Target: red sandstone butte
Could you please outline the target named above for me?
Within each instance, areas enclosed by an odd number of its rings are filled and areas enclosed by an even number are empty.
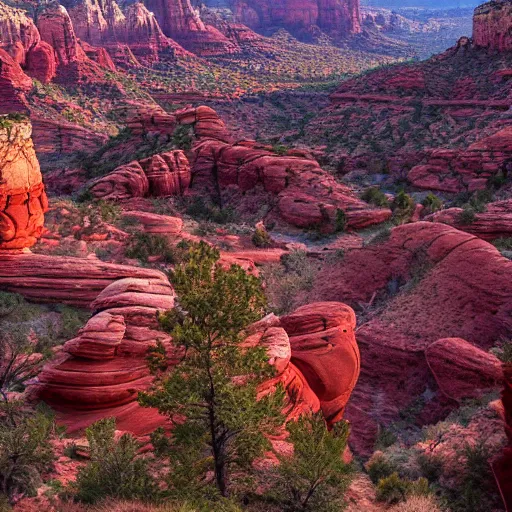
[[[48,207],[48,203],[37,158],[34,149],[31,137],[31,124],[27,121],[12,120],[6,117],[0,131],[0,251],[8,249],[24,249],[33,246],[41,235],[44,223],[44,213]]]

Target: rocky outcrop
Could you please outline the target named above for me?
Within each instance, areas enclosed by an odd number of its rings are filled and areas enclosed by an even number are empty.
[[[118,200],[149,196],[153,197],[181,195],[188,189],[191,179],[190,165],[183,151],[178,150],[160,154],[137,162],[135,161],[119,167],[109,174],[96,180],[90,185],[89,189],[93,197],[100,199],[113,199]]]
[[[34,78],[45,84],[51,82],[56,75],[57,71],[57,62],[55,52],[52,46],[46,42],[42,41],[31,49],[26,58],[26,70],[29,75]]]
[[[506,200],[488,204],[484,212],[480,213],[475,213],[474,218],[471,222],[464,222],[463,217],[464,210],[461,208],[451,208],[437,212],[427,217],[426,220],[430,220],[434,222],[439,222],[453,226],[461,230],[475,235],[485,240],[491,241],[496,239],[512,237],[512,200]]]
[[[512,34],[510,29],[512,22],[512,2],[509,0],[493,0],[477,7],[475,10],[473,21],[473,41],[475,45],[493,50],[502,51],[512,50]]]
[[[440,389],[445,395],[458,401],[467,398],[477,398],[484,393],[499,388],[503,378],[501,363],[495,356],[459,338],[449,338],[439,340],[428,346],[425,352],[427,362],[433,374]]]
[[[31,126],[28,120],[20,120],[5,116],[0,118],[0,250],[13,249],[23,249],[33,246],[41,235],[44,223],[44,214],[48,205],[39,165],[34,149],[31,137]]]
[[[319,166],[318,162],[303,152],[292,151],[285,155],[279,156],[253,141],[248,141],[232,144],[229,133],[215,111],[207,107],[200,107],[196,109],[187,109],[175,113],[179,124],[193,124],[198,142],[192,147],[192,190],[206,190],[223,205],[234,205],[241,212],[255,215],[264,203],[272,206],[269,217],[300,228],[313,229],[331,233],[348,228],[358,229],[387,220],[391,214],[390,209],[374,209],[356,196],[349,187],[343,185]]]
[[[76,151],[82,151],[89,153],[96,150],[108,141],[108,135],[104,133],[94,132],[84,127],[70,122],[32,115],[33,135],[33,139],[38,153],[55,154],[61,154],[72,153]]]
[[[328,423],[332,425],[342,419],[347,403],[359,377],[360,367],[360,356],[355,337],[356,318],[353,310],[344,304],[331,302],[311,304],[300,308],[290,315],[281,318],[281,324],[290,338],[291,350],[291,361],[300,371],[318,399],[323,413]]]
[[[173,217],[140,211],[129,211],[123,214],[123,218],[132,221],[136,221],[143,225],[144,229],[144,232],[148,233],[166,235],[176,236],[181,233],[183,225],[183,220],[178,217]]]
[[[94,46],[106,46],[113,54],[120,45],[126,45],[138,61],[150,64],[159,60],[159,54],[164,51],[167,56],[187,55],[186,51],[178,44],[164,35],[156,18],[140,1],[130,5],[123,11],[114,0],[103,2],[96,0],[84,0],[70,6],[69,13],[76,31],[77,37]]]
[[[255,30],[262,31],[276,27],[283,27],[299,36],[306,37],[310,31],[317,27],[333,36],[343,37],[360,32],[360,17],[359,0],[289,0],[279,3],[263,0],[258,0],[249,2],[245,0],[234,0],[232,4],[234,13],[237,20]]]
[[[49,256],[38,254],[0,254],[0,290],[21,294],[29,300],[42,303],[61,303],[83,308],[88,308],[102,290],[115,281],[129,277],[165,281],[165,275],[155,270],[138,267],[105,263],[95,258],[78,258],[62,256]]]
[[[118,417],[118,428],[130,431],[138,435],[147,434],[153,430],[156,412],[139,409],[136,400],[138,391],[148,388],[152,381],[146,359],[149,348],[159,341],[171,349],[169,337],[158,329],[157,313],[172,309],[174,302],[174,293],[168,281],[160,279],[127,278],[116,281],[104,289],[92,304],[95,314],[78,334],[77,338],[68,341],[59,355],[39,376],[39,396],[62,414],[62,420],[72,432],[90,422],[108,415]]]
[[[4,50],[0,49],[0,112],[7,113],[28,112],[28,104],[26,98],[26,94],[32,87],[32,81],[23,71],[17,62]]]
[[[37,25],[41,39],[53,47],[59,65],[66,65],[86,59],[83,51],[80,47],[70,18],[66,9],[57,3],[47,4],[42,13],[38,14]]]
[[[157,312],[173,308],[174,295],[168,282],[156,279],[120,279],[104,289],[92,305],[95,313],[75,339],[68,341],[55,360],[44,369],[36,386],[37,394],[58,411],[62,422],[67,425],[71,432],[82,428],[94,421],[107,416],[116,416],[119,428],[140,435],[148,433],[166,420],[152,410],[141,410],[136,401],[137,393],[148,388],[153,380],[147,365],[147,352],[158,340],[165,346],[170,366],[177,362],[180,355],[167,335],[158,329]],[[265,346],[271,364],[276,368],[276,376],[258,389],[261,394],[271,392],[280,382],[287,392],[289,402],[285,412],[289,420],[321,408],[331,424],[341,419],[346,404],[359,374],[359,354],[354,334],[355,316],[351,309],[340,303],[324,303],[307,306],[282,319],[270,315],[247,328],[245,346]]]
[[[362,452],[371,450],[379,429],[397,420],[401,412],[413,403],[419,404],[415,419],[418,424],[440,421],[458,402],[444,393],[427,361],[428,348],[443,338],[460,338],[485,352],[502,336],[509,336],[512,332],[512,291],[508,283],[512,276],[512,264],[491,245],[483,240],[440,223],[417,222],[394,228],[387,241],[348,251],[341,262],[326,266],[317,277],[314,292],[324,300],[343,300],[363,312],[377,305],[376,313],[358,329],[357,335],[362,364],[360,378],[347,408],[347,417],[352,423],[352,441],[355,449]],[[459,377],[454,379],[455,396],[463,390],[464,375],[475,372],[475,351],[462,344],[459,353],[459,358],[451,363],[456,366]],[[493,371],[483,370],[481,375],[471,377],[475,388],[470,393],[478,393],[481,382],[487,390]],[[448,367],[440,354],[434,368],[443,373]],[[443,378],[443,385],[450,395],[453,391]]]
[[[212,26],[205,24],[201,19],[198,11],[192,7],[190,0],[145,0],[145,4],[150,11],[154,13],[165,35],[176,41],[186,49],[200,56],[209,56],[235,53],[240,49],[218,30]]]

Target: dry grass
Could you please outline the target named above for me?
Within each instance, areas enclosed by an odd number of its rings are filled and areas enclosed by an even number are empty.
[[[397,505],[388,510],[390,512],[441,512],[441,510],[433,497],[425,496],[412,496],[405,502]]]
[[[90,506],[69,502],[58,507],[58,512],[196,512],[199,510],[191,505],[184,504],[178,505],[171,504],[157,505],[151,505],[138,502],[119,502],[117,501],[109,500],[99,505]]]

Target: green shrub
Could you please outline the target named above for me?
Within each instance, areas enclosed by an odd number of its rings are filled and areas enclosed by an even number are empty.
[[[171,140],[174,146],[179,149],[186,151],[190,150],[192,146],[193,140],[193,127],[190,125],[178,125],[172,135]]]
[[[343,232],[347,229],[348,225],[348,219],[344,211],[340,209],[336,209],[335,228],[335,232],[338,233]]]
[[[443,472],[443,461],[441,457],[434,454],[430,454],[420,453],[417,458],[417,462],[420,469],[421,473],[429,482],[433,483],[438,481],[441,476]]]
[[[420,478],[415,481],[411,481],[400,478],[399,474],[396,472],[387,477],[383,478],[378,482],[376,498],[380,501],[390,504],[395,504],[401,502],[406,501],[409,496],[425,496],[430,494],[429,484],[427,478]]]
[[[508,238],[499,238],[493,241],[492,243],[498,250],[503,251],[512,251],[512,237]]]
[[[504,363],[512,363],[512,340],[508,339],[502,339],[497,346],[490,350],[493,354]]]
[[[161,235],[139,232],[134,234],[125,250],[126,257],[136,259],[146,263],[150,257],[157,256],[161,258],[166,263],[172,264],[179,263],[182,259],[186,251],[177,246],[173,247],[167,237]]]
[[[220,224],[226,224],[236,220],[235,212],[230,208],[221,208],[208,202],[203,197],[194,197],[190,203],[185,207],[185,213],[196,220],[203,220]]]
[[[272,240],[270,236],[267,231],[263,228],[257,227],[252,237],[252,242],[256,247],[263,248],[270,247],[272,244]]]
[[[54,417],[41,409],[34,411],[28,410],[21,402],[0,403],[0,489],[11,501],[15,497],[21,495],[34,496],[38,487],[42,484],[41,474],[51,468],[54,457],[52,448],[49,441],[54,428]]]
[[[393,210],[393,217],[396,224],[402,224],[408,222],[414,212],[415,207],[415,203],[413,198],[407,194],[404,190],[400,190],[395,196],[391,205],[391,209]]]
[[[376,496],[377,500],[391,504],[400,503],[398,502],[406,501],[410,488],[410,481],[402,480],[396,472],[380,480],[377,485],[377,492]]]
[[[352,468],[343,461],[343,454],[346,448],[349,434],[349,428],[348,423],[344,422],[337,423],[331,431],[328,430],[322,414],[318,413],[314,415],[300,417],[298,421],[288,423],[287,428],[290,433],[290,440],[294,446],[294,452],[292,456],[278,456],[280,463],[277,469],[277,473],[273,479],[273,498],[282,505],[282,510],[293,512],[316,511],[320,512],[337,511],[343,510],[345,503],[344,495],[350,483]]]
[[[480,442],[474,446],[466,445],[461,452],[462,459],[466,460],[460,470],[462,477],[458,486],[448,493],[450,509],[454,512],[488,512],[500,507],[501,503],[501,499],[497,487],[489,462],[492,455],[488,447],[485,443]]]
[[[423,201],[422,204],[428,213],[433,213],[442,209],[443,205],[443,203],[441,199],[430,191]]]
[[[88,440],[90,449],[90,462],[79,471],[76,483],[77,499],[85,503],[95,503],[108,497],[131,500],[155,501],[158,496],[157,486],[149,474],[146,460],[137,456],[139,445],[131,435],[125,434],[116,442],[115,437],[116,424],[114,418],[107,418],[97,422],[86,429],[86,436]]]
[[[381,452],[375,452],[365,466],[365,468],[372,482],[377,485],[379,481],[390,476],[398,470],[395,464],[389,461],[389,459]]]
[[[383,207],[389,207],[389,203],[388,199],[384,193],[377,187],[370,187],[363,192],[361,198],[365,201],[376,206]]]
[[[462,211],[459,215],[458,218],[458,222],[462,225],[466,226],[472,224],[476,219],[476,213],[475,209],[469,206],[465,206]]]

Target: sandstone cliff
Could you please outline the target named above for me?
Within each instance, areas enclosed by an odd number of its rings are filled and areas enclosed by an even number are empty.
[[[512,2],[509,0],[494,0],[480,6],[475,9],[473,29],[473,40],[475,45],[499,51],[512,50]]]

